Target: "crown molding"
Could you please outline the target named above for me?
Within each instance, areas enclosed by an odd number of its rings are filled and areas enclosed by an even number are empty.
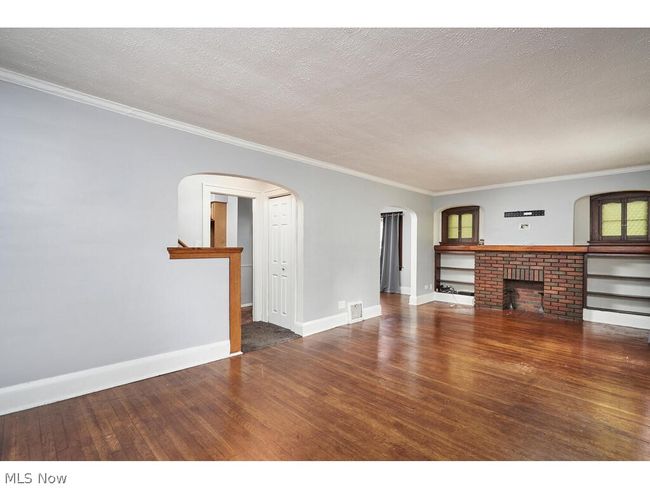
[[[605,170],[572,174],[553,177],[549,177],[511,182],[506,183],[472,187],[461,189],[437,192],[432,192],[432,196],[441,196],[457,194],[510,187],[514,187],[535,184],[546,183],[570,180],[612,175],[629,173],[646,171],[650,170],[650,164]]]
[[[260,152],[328,170],[364,179],[386,185],[431,196],[440,196],[495,189],[594,177],[620,174],[650,170],[650,164],[637,166],[567,175],[526,180],[436,192],[404,184],[398,182],[298,154],[231,136],[142,110],[123,104],[91,95],[69,88],[0,67],[0,80],[44,92],[53,95],[159,125],[255,151]]]
[[[287,151],[231,136],[142,110],[123,104],[91,95],[69,88],[9,70],[0,67],[0,80],[47,93],[53,95],[145,121],[247,149],[303,163],[309,165],[410,191],[432,196],[435,194],[428,190],[411,186],[334,164]]]

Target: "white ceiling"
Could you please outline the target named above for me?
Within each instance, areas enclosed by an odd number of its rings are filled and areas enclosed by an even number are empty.
[[[428,190],[439,191],[646,164],[650,162],[650,30],[585,29],[257,29],[0,29],[0,66],[73,89],[212,130]]]

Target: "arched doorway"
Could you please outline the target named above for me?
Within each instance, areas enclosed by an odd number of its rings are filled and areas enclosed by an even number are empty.
[[[241,285],[242,289],[242,324],[255,323],[259,334],[263,335],[271,325],[287,330],[287,335],[296,330],[297,312],[302,299],[302,290],[298,285],[301,274],[302,228],[302,209],[300,201],[295,192],[276,184],[256,179],[238,176],[203,173],[188,176],[182,179],[178,188],[178,244],[193,247],[242,247]],[[246,353],[247,343],[244,331],[242,349]],[[283,338],[281,331],[273,336]]]
[[[410,296],[410,303],[416,303],[417,291],[417,215],[413,210],[399,206],[386,206],[380,210],[380,293],[390,293]]]

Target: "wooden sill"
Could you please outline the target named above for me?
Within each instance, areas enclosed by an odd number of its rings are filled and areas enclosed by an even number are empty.
[[[646,255],[650,255],[650,245],[639,244],[633,245],[629,244],[621,245],[616,245],[609,244],[605,245],[590,245],[572,246],[550,245],[531,245],[527,246],[515,245],[437,245],[433,247],[436,252],[475,252],[479,251],[488,252],[505,252],[572,253],[615,254]]]
[[[538,252],[543,253],[547,252],[566,253],[586,253],[588,250],[588,246],[559,246],[549,245],[551,246],[535,245],[528,246],[516,245],[438,245],[433,247],[436,252],[468,251],[503,252]]]

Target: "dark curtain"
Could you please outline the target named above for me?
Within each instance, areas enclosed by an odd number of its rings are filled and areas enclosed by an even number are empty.
[[[381,215],[383,224],[381,244],[380,265],[380,292],[396,293],[400,293],[401,245],[402,213],[386,213]]]

